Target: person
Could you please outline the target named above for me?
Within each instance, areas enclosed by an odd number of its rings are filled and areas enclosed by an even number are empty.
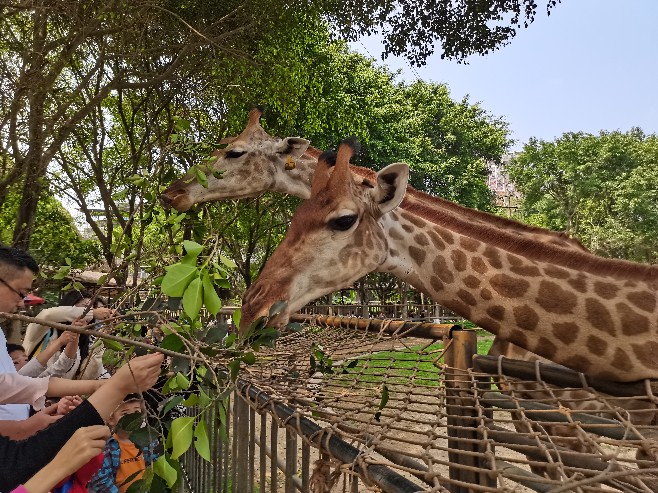
[[[56,485],[103,452],[106,441],[110,434],[109,428],[104,425],[94,425],[78,429],[49,463],[41,469],[24,484],[14,489],[10,493],[49,493]]]
[[[34,358],[28,360],[28,356],[23,346],[17,344],[7,343],[7,349],[17,372],[23,375],[35,377],[52,375],[53,376],[61,376],[71,369],[75,363],[78,349],[78,334],[68,331],[66,331],[59,337],[50,341],[46,349],[42,351]],[[57,354],[58,358],[52,358]]]
[[[130,432],[121,428],[119,424],[121,418],[127,415],[137,413],[144,413],[144,400],[137,394],[127,395],[123,403],[114,411],[108,420],[108,425],[114,429],[113,435],[109,437],[105,447],[102,466],[91,479],[88,485],[89,492],[100,493],[125,493],[131,484],[142,477],[147,466],[153,463],[157,457],[155,449],[158,444],[157,439],[143,449],[137,448],[130,439]]]
[[[64,295],[59,306],[45,309],[40,312],[36,318],[45,322],[52,322],[83,326],[93,322],[93,320],[103,320],[109,318],[113,311],[105,307],[97,299],[92,309],[89,308],[92,302],[91,294],[85,291],[72,290]],[[78,349],[74,363],[63,376],[70,378],[94,379],[104,376],[106,372],[102,364],[102,346],[91,349],[90,335],[80,334],[78,341]],[[29,359],[33,358],[46,349],[51,341],[57,339],[61,336],[59,331],[38,323],[30,323],[27,328],[23,343]],[[49,358],[49,364],[54,364],[59,355]]]
[[[54,377],[34,378],[18,375],[7,351],[4,331],[0,330],[0,362],[2,366],[0,373],[0,403],[17,403],[30,404],[39,410],[44,406],[46,394],[55,397],[90,394],[90,397],[65,415],[56,415],[57,409],[46,408],[24,421],[16,421],[13,426],[23,426],[26,438],[16,442],[6,436],[11,433],[11,423],[0,420],[0,491],[8,491],[25,482],[55,457],[57,453],[78,428],[102,424],[129,393],[142,392],[152,387],[159,377],[163,360],[162,354],[153,354],[137,357],[122,367],[107,382],[92,380],[68,380]],[[31,289],[34,276],[39,270],[38,265],[28,253],[12,247],[0,246],[0,313],[12,313],[23,306],[23,300]]]

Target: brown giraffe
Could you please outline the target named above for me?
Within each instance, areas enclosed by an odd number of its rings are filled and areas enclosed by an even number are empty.
[[[211,165],[214,170],[223,172],[221,180],[209,174],[207,188],[200,185],[193,176],[186,176],[173,182],[161,195],[162,202],[173,207],[181,212],[186,211],[196,204],[212,201],[244,198],[258,196],[267,191],[280,192],[306,199],[311,196],[311,183],[321,151],[309,146],[309,141],[298,137],[279,138],[268,135],[261,125],[262,110],[255,108],[250,111],[247,125],[239,136],[223,139],[222,143],[227,144],[226,148],[217,150],[212,154],[215,158]],[[440,213],[455,215],[464,220],[503,229],[508,233],[530,238],[572,251],[586,251],[580,242],[563,232],[556,232],[528,225],[509,219],[462,206],[453,202],[421,192],[407,184],[406,189],[406,199],[400,206],[403,210],[407,204],[422,203],[426,211],[429,207]],[[537,359],[537,356],[497,337],[489,354],[528,360]],[[369,169],[350,165],[351,172],[374,184],[377,174]],[[415,214],[414,210],[409,210],[409,214]]]
[[[216,171],[222,171],[222,178],[216,178],[209,173],[207,189],[192,176],[186,176],[173,182],[161,195],[161,201],[181,212],[189,210],[195,204],[212,201],[244,198],[258,196],[268,191],[284,193],[305,199],[310,197],[311,183],[320,151],[309,146],[309,141],[298,137],[277,138],[267,134],[260,124],[261,110],[254,108],[250,112],[247,126],[239,136],[222,139],[227,146],[214,152],[215,159],[210,166]],[[464,207],[453,202],[418,191],[407,184],[407,196],[432,207],[465,219],[505,229],[509,233],[526,236],[571,250],[586,251],[577,240],[562,232],[556,232],[532,226],[484,212]],[[372,170],[351,165],[352,172],[374,183],[375,174]]]
[[[344,144],[339,150],[334,169],[326,156],[316,169],[311,196],[296,211],[285,239],[269,260],[256,283],[245,294],[242,319],[243,327],[262,314],[278,299],[288,300],[288,310],[275,322],[284,323],[287,316],[315,298],[348,285],[373,270],[390,272],[423,291],[433,299],[505,340],[562,365],[595,376],[623,382],[658,377],[658,304],[656,298],[658,267],[597,257],[586,252],[568,251],[531,237],[512,234],[490,225],[467,220],[426,205],[412,196],[405,199],[408,167],[400,163],[391,165],[379,172],[374,181],[353,176],[348,165],[352,149]]]

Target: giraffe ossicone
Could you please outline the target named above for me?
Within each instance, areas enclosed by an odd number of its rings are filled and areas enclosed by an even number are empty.
[[[288,310],[275,322],[284,323],[287,314],[297,310],[313,299],[351,284],[355,280],[374,270],[390,272],[424,292],[433,299],[503,339],[555,362],[588,374],[619,381],[631,381],[658,377],[658,319],[658,267],[617,260],[604,259],[585,252],[560,248],[529,236],[521,236],[481,222],[464,220],[448,211],[429,207],[412,196],[404,198],[409,171],[405,164],[391,165],[376,174],[375,183],[350,172],[351,149],[342,145],[333,170],[325,158],[317,164],[310,198],[296,210],[285,239],[269,260],[259,278],[244,295],[242,324],[246,324],[266,311],[273,302],[282,299],[288,300]]]

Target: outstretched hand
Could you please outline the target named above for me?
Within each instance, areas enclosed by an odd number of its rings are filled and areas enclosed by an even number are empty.
[[[121,367],[113,377],[118,380],[123,387],[126,393],[134,393],[146,391],[155,384],[161,372],[161,367],[164,357],[162,354],[158,353],[136,357],[129,361]]]

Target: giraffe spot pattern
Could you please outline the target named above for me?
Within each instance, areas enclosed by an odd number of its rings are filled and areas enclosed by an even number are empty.
[[[465,318],[469,319],[471,312],[471,307],[465,303],[457,299],[453,299],[448,303],[448,307],[456,313]]]
[[[446,244],[450,245],[454,244],[455,241],[452,234],[448,231],[442,228],[438,228],[438,233]]]
[[[415,264],[419,266],[422,265],[425,259],[426,255],[426,251],[423,249],[413,246],[409,246],[409,253],[412,259],[415,263]]]
[[[537,277],[541,276],[541,271],[537,266],[529,265],[523,265],[519,266],[512,266],[509,270],[513,273],[525,277]]]
[[[635,355],[639,361],[641,363],[646,367],[652,369],[658,369],[658,358],[656,358],[656,354],[658,354],[658,343],[654,341],[648,341],[643,344],[631,344],[631,346]]]
[[[404,231],[408,233],[412,233],[414,230],[415,229],[413,225],[405,223],[402,223],[402,227]]]
[[[502,264],[498,250],[488,245],[483,252],[484,257],[488,260],[489,264],[496,269],[502,268]]]
[[[474,252],[478,250],[481,244],[480,242],[469,237],[463,236],[460,239],[460,244],[462,248],[470,252]]]
[[[404,235],[396,228],[391,228],[389,232],[389,235],[392,239],[397,240],[402,240],[404,239]]]
[[[549,339],[545,337],[540,337],[535,347],[533,352],[543,356],[551,360],[553,360],[558,351],[558,347]]]
[[[488,307],[486,310],[487,315],[496,320],[503,320],[505,316],[505,309],[503,306],[497,305],[493,305],[495,306]]]
[[[449,269],[445,260],[442,256],[440,256],[435,258],[434,262],[432,263],[432,267],[435,274],[444,282],[448,284],[454,282],[454,276],[451,270]]]
[[[538,296],[536,300],[539,305],[545,310],[550,313],[563,314],[568,314],[572,313],[577,304],[577,298],[573,293],[564,289],[557,284],[551,281],[542,280],[539,287]]]
[[[354,239],[354,245],[357,247],[362,247],[364,242],[364,236],[363,232],[359,229],[355,232]]]
[[[578,337],[580,329],[575,323],[569,322],[563,323],[555,323],[552,325],[553,329],[553,335],[560,341],[566,344],[570,344],[574,342]]]
[[[527,330],[535,330],[539,322],[539,317],[535,310],[530,307],[526,305],[523,305],[512,308],[514,309],[512,310],[516,324],[522,329]]]
[[[656,308],[656,297],[653,293],[646,291],[640,291],[638,292],[631,292],[627,294],[627,299],[634,305],[641,310],[653,313]]]
[[[480,274],[483,274],[487,272],[488,268],[486,264],[482,258],[480,257],[473,257],[471,260],[471,266],[474,271]]]
[[[430,279],[430,284],[433,289],[437,292],[442,290],[444,286],[437,276],[431,276]]]
[[[463,281],[466,286],[471,289],[474,289],[479,287],[481,283],[480,279],[473,275],[469,275],[465,277]]]
[[[470,292],[463,289],[459,289],[457,293],[457,296],[463,301],[467,304],[473,306],[477,305],[477,301],[475,297]]]
[[[530,286],[529,282],[519,278],[512,277],[506,274],[495,274],[490,280],[491,287],[500,295],[507,298],[518,298],[524,295],[528,290]]]
[[[460,250],[453,250],[451,253],[451,258],[454,266],[457,271],[462,272],[467,269],[467,258],[465,254]]]
[[[573,355],[563,360],[563,364],[569,368],[579,371],[584,372],[588,371],[591,366],[592,366],[592,362],[586,356],[582,355]]]
[[[515,329],[510,333],[509,340],[515,344],[524,348],[528,348],[529,346],[527,334],[521,330]]]
[[[587,319],[592,325],[594,327],[609,334],[614,336],[616,332],[614,325],[614,322],[608,310],[605,305],[596,299],[592,298],[587,298],[585,301],[585,306]]]
[[[575,278],[571,278],[567,280],[568,284],[574,289],[578,292],[583,294],[587,292],[587,287],[586,276],[580,272]]]
[[[410,222],[417,228],[424,228],[428,225],[427,224],[424,220],[417,216],[404,210],[401,212],[401,216],[405,219]]]
[[[616,348],[612,359],[611,366],[623,371],[628,371],[632,368],[632,364],[630,359],[626,352],[620,348]]]
[[[515,255],[508,253],[507,255],[507,259],[510,265],[514,267],[518,267],[523,265],[523,260],[519,257]]]
[[[616,297],[619,290],[619,288],[612,284],[598,281],[594,283],[594,292],[602,298],[608,300],[612,299]]]
[[[421,246],[425,246],[429,245],[429,241],[426,235],[422,233],[418,233],[418,234],[414,236],[414,240],[417,244]]]
[[[479,320],[478,325],[479,325],[486,330],[496,333],[496,332],[500,331],[501,326],[499,322],[488,317],[483,317],[483,318]]]
[[[446,246],[445,242],[443,241],[438,233],[432,230],[431,229],[428,233],[429,238],[432,243],[436,249],[440,251],[445,250]]]
[[[628,336],[637,335],[642,333],[649,332],[649,319],[645,316],[638,313],[625,303],[620,302],[615,305],[621,322],[622,333]]]
[[[544,274],[552,278],[559,279],[566,279],[570,277],[569,271],[553,265],[549,265],[544,268]]]
[[[608,343],[603,339],[593,335],[589,335],[587,339],[586,344],[587,349],[593,354],[598,356],[602,356],[606,352],[608,347]]]
[[[399,257],[399,252],[397,250],[393,249],[389,249],[389,255],[392,257]]]
[[[491,300],[493,296],[490,290],[489,290],[485,288],[481,290],[480,295],[482,299],[486,301]]]

